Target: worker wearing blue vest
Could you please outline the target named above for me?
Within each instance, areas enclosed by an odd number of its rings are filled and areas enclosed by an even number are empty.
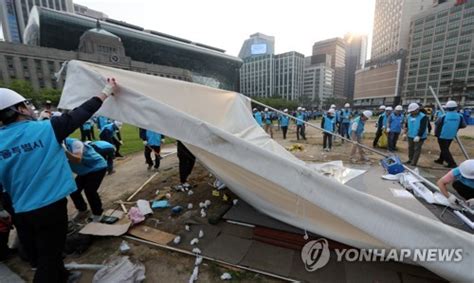
[[[66,138],[64,144],[65,144],[66,154],[72,171],[77,175],[75,179],[77,188],[77,190],[70,195],[77,210],[79,211],[77,219],[82,219],[87,217],[89,213],[87,209],[87,205],[82,196],[82,190],[84,192],[92,212],[92,221],[96,222],[100,222],[103,213],[102,204],[98,191],[107,170],[107,164],[104,158],[94,150],[92,146],[85,144],[78,140],[73,138]]]
[[[388,134],[388,151],[393,152],[397,150],[396,145],[400,134],[402,129],[403,121],[404,118],[402,113],[403,109],[402,105],[397,105],[395,108],[394,112],[389,115],[387,121],[387,128],[386,130]]]
[[[95,151],[101,155],[107,162],[107,173],[110,175],[114,173],[115,173],[114,167],[115,151],[115,146],[108,142],[104,141],[95,141],[86,143],[93,147]]]
[[[108,142],[114,145],[116,149],[115,153],[116,157],[123,157],[120,153],[120,148],[122,144],[122,142],[120,134],[120,127],[121,123],[117,121],[110,120],[107,124],[103,126],[99,135],[99,138],[104,141]]]
[[[321,123],[321,127],[326,131],[324,132],[323,133],[323,147],[325,151],[330,151],[332,148],[332,138],[333,134],[336,130],[336,124],[335,109],[332,108],[327,111],[327,114],[323,116]]]
[[[298,107],[297,109],[296,118],[297,118],[296,123],[297,128],[296,132],[297,136],[297,140],[300,140],[300,135],[303,140],[306,140],[305,131],[305,125],[304,120],[305,122],[305,116],[303,112],[303,108],[302,107]]]
[[[440,155],[438,159],[434,160],[434,162],[442,165],[445,161],[447,163],[446,168],[454,168],[457,166],[455,161],[449,149],[450,146],[453,140],[456,136],[459,129],[466,127],[466,123],[462,115],[456,112],[457,108],[457,103],[454,101],[448,101],[446,104],[446,113],[438,118],[435,123],[435,135],[438,139],[438,142],[440,150]]]
[[[0,88],[0,120],[3,125],[0,129],[0,185],[11,199],[15,213],[13,217],[20,241],[32,266],[37,267],[33,282],[65,282],[72,277],[64,268],[62,253],[65,244],[67,229],[67,201],[66,197],[76,190],[72,172],[61,145],[64,139],[92,116],[101,106],[103,101],[113,94],[117,92],[115,80],[109,80],[101,94],[87,101],[77,108],[61,116],[57,116],[45,121],[34,121],[31,110],[26,99],[19,94],[9,89]]]
[[[280,115],[279,118],[280,126],[282,130],[283,135],[283,139],[286,139],[287,131],[288,131],[289,121],[290,120],[288,116],[284,115]],[[284,109],[284,113],[286,114],[288,113],[288,109]]]
[[[408,147],[408,160],[405,164],[416,166],[419,158],[421,154],[422,146],[427,137],[428,133],[428,127],[429,119],[425,114],[420,111],[420,106],[416,103],[411,103],[408,107],[407,125]]]
[[[463,162],[457,167],[450,171],[437,182],[437,184],[443,194],[449,199],[450,203],[454,204],[456,199],[455,195],[450,195],[446,186],[451,183],[453,187],[458,193],[461,196],[466,200],[474,199],[474,159],[470,159]]]
[[[377,128],[374,140],[373,141],[373,146],[375,149],[378,145],[378,142],[382,134],[386,127],[387,116],[386,115],[385,111],[386,107],[383,105],[382,104],[379,108],[379,115],[376,124],[376,128]]]
[[[97,125],[99,132],[101,132],[104,126],[108,124],[109,123],[110,123],[108,118],[104,116],[99,116],[95,119],[97,120]]]
[[[263,126],[262,114],[261,113],[257,108],[254,108],[253,110],[253,114],[254,118],[259,126]]]
[[[264,129],[267,134],[270,134],[271,138],[273,138],[273,127],[271,113],[268,108],[265,108],[264,111]]]
[[[354,143],[351,152],[351,162],[356,162],[355,155],[357,151],[359,151],[360,161],[370,161],[365,155],[363,148],[359,144],[363,144],[363,134],[365,129],[365,125],[367,121],[372,117],[372,112],[368,110],[362,112],[360,116],[356,117],[352,122],[351,126],[349,129],[349,133],[352,138],[350,139],[358,143]]]
[[[351,104],[347,103],[343,106],[345,107],[339,112],[340,122],[340,135],[349,139],[350,139],[349,132],[350,122],[351,116],[351,112],[350,105]],[[344,142],[344,140],[341,141]]]
[[[144,153],[146,161],[148,165],[148,170],[152,170],[153,165],[155,170],[159,169],[161,156],[160,155],[162,135],[159,133],[154,132],[149,130],[146,130],[146,140],[143,141],[145,148]],[[151,155],[152,151],[154,153],[155,157],[155,162],[154,164]]]
[[[84,142],[87,140],[92,141],[92,129],[93,123],[92,119],[90,119],[84,123],[81,127],[80,129],[81,131],[81,141]]]

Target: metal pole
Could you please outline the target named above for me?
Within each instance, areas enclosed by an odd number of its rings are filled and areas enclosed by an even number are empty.
[[[457,142],[460,148],[466,159],[470,159],[468,154],[461,141],[457,134],[456,133],[455,139]],[[429,88],[439,108],[442,112],[444,115],[445,113],[445,112],[438,98],[438,97],[431,86],[429,86]]]
[[[369,151],[379,155],[383,157],[389,157],[389,155],[377,150],[365,145],[344,137],[336,133],[333,133],[324,129],[320,127],[303,120],[297,118],[284,112],[262,103],[251,98],[249,98],[252,102],[259,105],[264,107],[295,120],[300,121],[309,126],[316,129],[336,136],[350,143],[355,144]],[[438,191],[441,191],[435,184],[425,178],[418,173],[407,166],[402,164],[405,169],[414,175],[420,180],[427,184],[429,186]]]

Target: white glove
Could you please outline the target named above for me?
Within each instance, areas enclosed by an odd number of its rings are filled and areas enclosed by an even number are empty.
[[[416,143],[418,143],[420,141],[420,137],[418,136],[417,136],[412,140]]]
[[[149,144],[148,143],[147,141],[143,141],[143,143],[145,146]]]
[[[456,205],[457,198],[454,194],[450,194],[449,198],[448,199],[449,203],[452,205]]]
[[[108,77],[107,82],[103,89],[101,93],[108,97],[115,94],[116,93],[118,89],[115,79],[113,78],[111,79],[109,78]]]
[[[119,140],[120,145],[123,145],[123,141],[121,140]]]

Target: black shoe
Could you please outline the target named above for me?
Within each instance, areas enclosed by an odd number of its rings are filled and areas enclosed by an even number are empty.
[[[455,164],[447,164],[449,165],[445,165],[444,167],[449,168],[455,168],[458,166]]]
[[[409,165],[411,165],[411,162],[413,161],[409,160],[405,162],[404,163],[404,164]]]
[[[443,165],[443,160],[437,159],[432,162],[442,165]]]
[[[119,153],[115,153],[117,154],[115,156],[120,158],[123,157],[125,157]]]

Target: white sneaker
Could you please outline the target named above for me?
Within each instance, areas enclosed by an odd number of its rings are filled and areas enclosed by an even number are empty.
[[[92,215],[91,218],[91,222],[99,223],[102,219],[102,215]]]

